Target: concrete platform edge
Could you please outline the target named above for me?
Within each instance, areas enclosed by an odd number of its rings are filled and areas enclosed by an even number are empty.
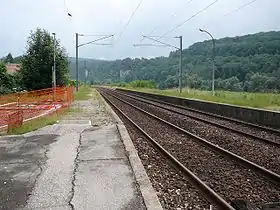
[[[126,152],[131,166],[135,176],[136,182],[138,183],[140,191],[142,195],[147,210],[162,210],[162,206],[161,205],[154,189],[145,170],[144,166],[143,166],[141,161],[130,137],[123,123],[116,113],[114,112],[110,106],[100,94],[98,91],[97,91],[101,99],[105,106],[106,111],[108,112],[115,122],[118,131],[121,139],[125,147]]]

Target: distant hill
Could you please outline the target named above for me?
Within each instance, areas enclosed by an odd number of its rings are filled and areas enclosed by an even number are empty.
[[[216,86],[218,89],[239,91],[280,91],[280,31],[271,31],[269,32],[262,32],[243,36],[229,37],[216,40],[216,55],[215,59],[216,69]],[[173,50],[168,57],[160,57],[149,59],[144,58],[140,59],[138,58],[134,59],[128,58],[121,60],[109,61],[81,58],[79,60],[79,79],[85,81],[85,64],[89,72],[88,80],[93,84],[101,84],[110,83],[129,82],[133,80],[151,80],[155,82],[159,88],[172,88],[178,86],[178,52]],[[211,88],[212,61],[212,40],[206,40],[208,41],[198,42],[183,50],[183,85],[193,88],[207,89]],[[72,79],[76,78],[75,62],[75,58],[69,57],[69,72]],[[20,63],[22,56],[13,58],[13,63]]]
[[[216,81],[217,88],[226,90],[247,91],[280,91],[280,85],[279,81],[280,77],[280,31],[272,31],[270,32],[264,32],[242,36],[232,37],[228,37],[216,40]],[[177,87],[178,83],[178,52],[170,52],[169,57],[159,57],[151,59],[133,59],[127,58],[122,60],[110,61],[105,61],[86,59],[88,68],[90,72],[89,75],[91,82],[95,84],[118,82],[129,82],[136,79],[141,80],[154,80],[160,88],[168,88]],[[183,85],[195,88],[210,89],[212,66],[212,41],[208,40],[203,42],[198,42],[183,50]],[[84,80],[84,60],[79,60],[80,78]],[[75,74],[75,65],[71,58],[70,70],[73,77]]]
[[[280,32],[270,31],[272,32],[262,32],[254,34],[249,35],[232,37],[228,37],[216,40],[216,56],[236,56],[241,57],[252,56],[258,54],[265,54],[274,55],[280,53]],[[198,42],[190,46],[189,48],[184,50],[184,54],[195,55],[203,55],[205,56],[209,54],[209,50],[212,46],[212,40],[202,42]]]
[[[91,80],[94,78],[92,77],[94,74],[98,74],[98,79],[99,77],[101,81],[102,79],[102,66],[107,64],[108,62],[109,61],[97,60],[95,59],[79,58],[78,67],[79,65],[79,79],[82,81],[84,81],[85,77],[85,66],[86,66],[90,74],[90,80]],[[73,57],[69,57],[69,72],[72,79],[75,79],[76,77],[76,59]]]

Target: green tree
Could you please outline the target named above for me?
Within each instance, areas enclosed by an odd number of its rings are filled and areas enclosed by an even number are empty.
[[[220,86],[218,86],[220,90],[221,89],[231,91],[241,91],[243,90],[242,85],[237,77],[230,77],[230,78],[223,80],[220,81]]]
[[[272,78],[265,75],[263,75],[259,73],[255,73],[250,75],[248,81],[245,82],[245,88],[247,91],[254,92],[264,92],[268,90],[268,86],[270,85],[274,85],[275,80]]]
[[[154,81],[142,80],[135,80],[131,82],[131,84],[130,82],[128,86],[130,86],[134,88],[155,88],[156,86],[155,82]]]
[[[21,60],[21,68],[20,72],[22,80],[22,85],[28,90],[34,90],[39,89],[48,88],[52,87],[52,71],[54,50],[54,40],[48,31],[38,28],[35,32],[31,31],[30,37],[28,38],[26,52],[23,56]],[[56,40],[56,48],[55,52],[56,56],[56,81],[57,85],[62,86],[68,84],[68,61],[65,50],[60,44],[58,40]]]
[[[0,92],[1,94],[8,93],[12,91],[13,81],[13,80],[12,76],[7,74],[6,65],[2,62],[0,62]]]
[[[15,63],[19,64],[21,62],[22,56],[18,56],[13,58],[13,63]]]
[[[6,65],[2,62],[0,62],[0,81],[2,85],[5,79],[6,72],[7,70],[6,69]]]
[[[4,61],[6,63],[13,63],[13,59],[14,60],[12,55],[10,52],[6,57]]]

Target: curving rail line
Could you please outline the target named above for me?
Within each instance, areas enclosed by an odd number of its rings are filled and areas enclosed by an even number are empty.
[[[271,171],[248,160],[229,151],[223,148],[208,141],[207,140],[196,135],[165,120],[157,116],[138,107],[116,96],[112,94],[110,94],[113,97],[134,108],[149,116],[170,126],[192,137],[200,143],[204,145],[214,151],[220,154],[225,157],[227,157],[231,159],[236,161],[246,167],[250,169],[252,169],[256,172],[265,177],[270,181],[278,185],[280,185],[280,175]],[[109,94],[107,90],[106,94]]]
[[[232,160],[234,160],[241,165],[253,170],[257,173],[263,176],[270,181],[278,185],[280,184],[280,177],[279,175],[244,158],[235,154],[216,145],[181,128],[163,119],[132,104],[124,100],[117,96],[119,94],[128,97],[134,98],[139,100],[139,98],[107,89],[99,88],[98,90],[105,99],[122,115],[131,123],[144,135],[151,141],[153,145],[172,161],[174,165],[182,171],[186,175],[193,185],[197,187],[205,196],[208,200],[222,209],[233,209],[228,203],[202,181],[193,173],[181,163],[150,136],[130,118],[113,103],[106,95],[114,98],[128,105],[149,116],[170,126],[188,135],[194,139],[201,144],[209,148],[213,151],[218,153],[223,156]],[[142,99],[141,101],[148,104],[155,104]],[[173,112],[175,110],[168,110]],[[157,105],[159,107],[161,106]]]
[[[99,89],[99,91],[106,101],[110,104],[124,117],[140,131],[143,135],[149,139],[154,146],[162,153],[180,170],[187,176],[191,183],[195,186],[204,194],[207,199],[218,207],[222,209],[229,210],[234,210],[234,208],[229,204],[214,191],[209,187],[201,180],[187,168],[179,161],[166,150],[156,141],[147,133],[140,127],[130,118],[122,111],[104,94],[103,90]],[[116,98],[115,96],[111,95],[112,96]],[[135,108],[137,107],[132,106]],[[118,98],[119,101],[120,99]]]
[[[280,131],[275,129],[269,128],[254,124],[249,123],[235,119],[209,113],[185,107],[179,105],[173,104],[142,96],[133,94],[127,94],[120,92],[117,93],[121,94],[127,97],[128,97],[141,101],[145,103],[150,104],[175,113],[203,122],[222,128],[248,137],[253,138],[259,141],[267,143],[277,147],[280,147],[280,142],[278,142],[268,139],[240,130],[235,129],[216,122],[205,119],[189,114],[178,111],[175,110],[162,105],[158,104],[159,103],[172,107],[184,110],[190,111],[209,116],[211,116],[225,120],[231,121],[237,123],[252,127],[273,133],[280,136]]]

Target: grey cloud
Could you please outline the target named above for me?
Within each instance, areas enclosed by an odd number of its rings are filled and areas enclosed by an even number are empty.
[[[63,0],[51,0],[45,1],[31,0],[25,1],[3,0],[0,3],[2,9],[0,23],[2,31],[0,35],[0,56],[3,56],[10,52],[14,55],[23,54],[25,45],[29,32],[37,27],[45,28],[51,32],[56,32],[63,46],[65,46],[70,56],[74,56],[75,48],[74,32],[89,34],[95,34],[100,33],[107,34],[116,33],[117,38],[119,34],[139,1],[139,0],[66,0],[66,7]],[[118,43],[114,46],[108,46],[104,47],[92,45],[84,47],[80,49],[80,56],[84,57],[114,59],[128,57],[148,57],[168,55],[172,49],[168,48],[160,48],[148,47],[134,48],[133,44],[138,43],[142,34],[147,34],[157,27],[153,35],[160,35],[189,17],[215,0],[194,0],[189,3],[185,0],[144,0],[141,6],[133,18],[130,25],[126,29]],[[198,28],[202,27],[210,31],[217,38],[240,35],[262,31],[279,30],[279,26],[280,14],[278,10],[280,6],[280,1],[275,0],[257,1],[248,7],[225,17],[223,15],[245,3],[251,0],[219,0],[215,5],[191,20],[181,27],[169,34],[170,36],[183,35],[185,48],[195,42],[204,40],[208,38],[206,34],[199,33]],[[178,40],[169,38],[163,40],[172,44],[177,45]],[[87,42],[91,37],[82,37],[79,42]],[[72,15],[72,19],[67,16],[67,9]],[[145,43],[152,43],[146,40]]]

